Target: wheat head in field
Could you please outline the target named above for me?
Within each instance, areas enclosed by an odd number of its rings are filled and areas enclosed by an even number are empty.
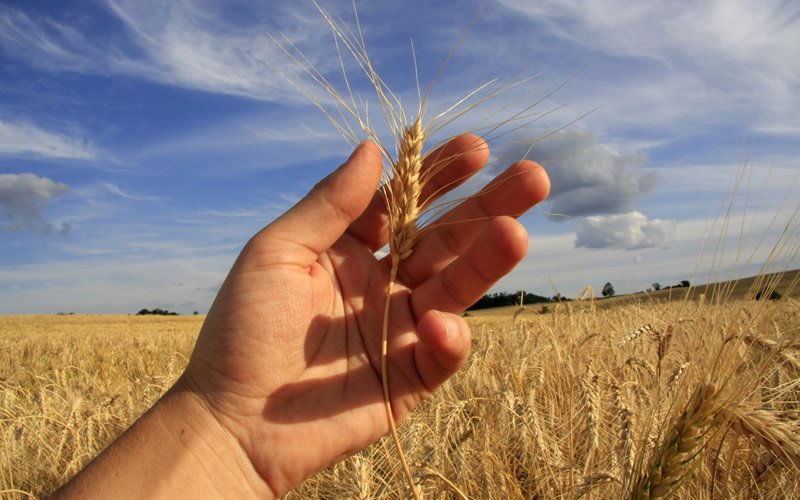
[[[704,300],[630,304],[603,310],[594,309],[590,301],[558,304],[551,313],[467,317],[475,335],[473,353],[464,369],[400,425],[400,436],[420,492],[435,499],[455,496],[451,483],[470,498],[644,498],[672,493],[695,498],[793,498],[800,494],[800,386],[800,303],[792,298],[777,301],[734,300],[720,305]],[[182,370],[203,319],[196,318],[28,316],[0,318],[0,488],[3,498],[43,497],[76,472],[151,405],[167,389]],[[385,440],[323,471],[289,494],[287,498],[396,498],[406,496],[401,469],[388,456],[390,442]]]

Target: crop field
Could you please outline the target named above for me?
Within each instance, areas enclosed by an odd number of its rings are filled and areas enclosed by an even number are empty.
[[[776,301],[733,300],[720,304],[701,299],[652,304],[642,303],[599,309],[589,300],[560,304],[549,314],[522,313],[469,317],[474,336],[473,354],[463,370],[408,418],[398,429],[421,493],[430,498],[529,498],[533,497],[598,498],[657,497],[670,493],[693,498],[795,498],[800,496],[800,378],[800,302],[792,298]],[[5,499],[45,496],[77,471],[152,404],[171,385],[185,366],[203,317],[71,316],[0,316],[0,492]],[[390,439],[386,439],[322,472],[289,494],[287,498],[400,498],[408,495]]]

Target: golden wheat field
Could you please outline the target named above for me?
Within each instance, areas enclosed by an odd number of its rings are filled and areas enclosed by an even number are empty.
[[[590,301],[561,304],[551,313],[469,317],[475,339],[471,358],[461,372],[401,424],[399,431],[416,481],[426,498],[612,498],[676,496],[698,498],[795,498],[800,496],[800,378],[800,302],[790,298],[777,301],[732,301],[720,305],[704,299],[663,304],[632,304],[598,311]],[[41,497],[65,481],[158,399],[182,371],[203,320],[199,317],[81,316],[0,316],[0,488],[3,498]],[[322,472],[291,493],[286,498],[403,498],[408,493],[390,440],[386,439]]]

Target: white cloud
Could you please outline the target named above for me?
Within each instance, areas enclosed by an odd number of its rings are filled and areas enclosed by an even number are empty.
[[[297,110],[289,121],[279,113],[268,110],[217,122],[207,126],[199,126],[188,130],[162,136],[155,142],[129,152],[126,156],[127,160],[142,165],[171,157],[185,159],[195,155],[212,165],[223,164],[227,172],[244,172],[254,170],[271,170],[299,163],[342,157],[349,153],[349,147],[330,125],[321,113],[313,109]]]
[[[30,173],[20,174],[0,174],[0,204],[4,218],[8,221],[6,225],[0,224],[0,230],[26,230],[41,233],[48,233],[55,229],[53,225],[45,220],[43,211],[53,199],[68,191],[69,187],[65,184]],[[60,231],[65,234],[71,229],[70,225],[63,222]]]
[[[542,142],[530,153],[530,158],[542,164],[548,172],[551,182],[550,210],[554,215],[552,220],[563,221],[565,217],[602,214],[627,213],[634,210],[636,201],[652,191],[661,179],[659,171],[643,169],[646,159],[641,153],[619,153],[607,146],[596,143],[594,135],[588,132],[572,131],[558,134]]]
[[[106,182],[102,184],[108,191],[122,198],[133,201],[160,201],[164,198],[159,197],[144,195],[132,194],[123,190],[116,185],[110,182]]]
[[[331,56],[333,47],[318,40],[328,33],[320,27],[321,19],[317,16],[296,16],[288,6],[277,6],[267,13],[251,11],[250,25],[232,25],[222,14],[222,6],[209,3],[203,5],[190,1],[173,2],[106,0],[108,11],[126,26],[128,37],[99,40],[53,18],[32,18],[25,13],[8,7],[0,7],[0,40],[7,48],[8,53],[42,69],[93,74],[125,74],[169,85],[211,92],[279,102],[306,101],[278,72],[291,75],[297,70],[267,34],[272,18],[282,19],[290,29],[289,38],[300,47],[312,63],[324,70],[336,66],[332,57],[321,57],[320,52]]]
[[[576,227],[576,235],[575,246],[589,248],[620,248],[631,250],[669,245],[675,241],[676,222],[657,219],[650,220],[642,213],[634,211],[624,214],[619,214],[607,216],[592,216],[579,221]]]
[[[0,5],[0,42],[7,53],[38,67],[54,70],[85,71],[94,64],[93,60],[100,52],[98,47],[94,47],[82,33],[72,27],[49,18],[35,20],[22,11]]]
[[[60,158],[84,160],[95,160],[96,154],[92,147],[83,141],[60,134],[44,130],[30,123],[13,123],[0,119],[0,155],[16,156],[25,155],[31,155],[52,158]]]
[[[570,104],[601,98],[606,109],[591,118],[639,127],[644,124],[673,128],[677,131],[700,130],[709,124],[724,126],[735,120],[754,130],[795,131],[797,123],[794,110],[800,106],[800,74],[796,66],[786,62],[796,59],[796,49],[800,44],[800,4],[783,0],[714,0],[703,2],[674,2],[667,0],[633,3],[622,0],[552,0],[548,1],[500,0],[517,15],[522,14],[542,31],[572,46],[573,58],[580,48],[586,51],[583,57],[590,66],[591,81],[576,83]]]
[[[4,266],[0,271],[0,314],[53,313],[60,311],[83,313],[110,313],[115,314],[134,313],[142,308],[160,307],[174,310],[179,303],[186,303],[178,308],[178,312],[207,311],[214,297],[213,287],[223,279],[233,260],[230,255],[167,256],[142,258],[95,255],[90,260],[76,261],[72,260],[30,264]]]

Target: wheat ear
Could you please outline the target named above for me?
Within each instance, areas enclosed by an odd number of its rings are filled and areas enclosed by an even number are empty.
[[[413,124],[404,128],[396,162],[392,165],[393,177],[384,190],[389,218],[390,232],[389,242],[391,261],[391,270],[387,290],[383,321],[381,352],[381,373],[384,401],[389,426],[408,484],[416,500],[420,498],[399,439],[393,415],[388,378],[388,328],[391,297],[400,262],[411,254],[418,234],[417,222],[421,210],[420,203],[422,187],[422,149],[425,137],[420,118],[417,118]]]
[[[697,454],[697,448],[701,446],[704,436],[719,411],[717,400],[718,390],[715,384],[707,384],[697,388],[687,406],[664,441],[657,448],[647,471],[639,480],[631,497],[640,499],[661,498],[674,492],[685,477],[686,471]]]

